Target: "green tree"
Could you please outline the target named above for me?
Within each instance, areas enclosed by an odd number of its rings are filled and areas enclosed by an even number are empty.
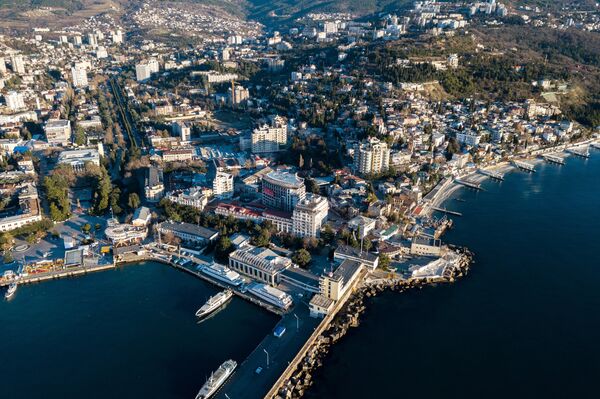
[[[85,130],[81,127],[78,126],[75,131],[74,137],[74,141],[77,145],[81,146],[86,144],[86,137]]]
[[[310,254],[306,249],[302,248],[298,250],[297,250],[292,257],[292,261],[301,267],[304,268],[310,263],[312,259]]]
[[[139,197],[137,193],[130,193],[128,199],[128,206],[132,209],[136,209],[140,206],[141,202]]]
[[[383,254],[379,256],[379,261],[378,265],[380,269],[386,270],[389,268],[391,261],[391,260],[388,255]]]
[[[216,246],[215,251],[215,255],[216,259],[222,262],[227,261],[229,254],[234,250],[233,245],[230,239],[225,236],[221,236]]]

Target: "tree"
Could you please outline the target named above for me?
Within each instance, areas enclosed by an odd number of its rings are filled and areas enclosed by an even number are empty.
[[[216,246],[215,251],[215,257],[220,261],[225,262],[228,258],[229,254],[234,250],[233,245],[230,239],[225,236],[221,236]]]
[[[89,233],[92,227],[89,223],[84,224],[81,228],[82,232],[87,233],[85,234]]]
[[[309,252],[305,249],[301,248],[301,249],[297,250],[292,257],[292,261],[300,266],[300,267],[305,268],[312,261],[311,256]]]
[[[139,197],[137,193],[130,193],[128,199],[128,206],[132,209],[136,209],[140,206],[141,202]]]
[[[388,255],[382,254],[379,258],[379,265],[378,265],[381,269],[386,270],[389,268],[391,260]]]
[[[87,140],[86,139],[85,131],[82,127],[78,126],[75,131],[74,138],[74,143],[80,146],[85,145]]]

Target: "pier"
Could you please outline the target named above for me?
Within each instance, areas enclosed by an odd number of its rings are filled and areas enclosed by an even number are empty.
[[[458,183],[470,188],[478,190],[481,190],[480,184],[478,183],[463,179],[456,179],[455,181]]]
[[[560,165],[564,165],[565,163],[565,161],[563,157],[553,154],[546,154],[542,156],[544,160],[550,163],[552,163]]]
[[[590,144],[591,147],[596,149],[600,149],[600,142],[594,142]]]
[[[446,209],[447,208],[432,207],[433,210],[444,213],[456,216],[462,216],[462,213],[459,212]]]
[[[513,163],[514,165],[520,169],[529,172],[534,173],[536,172],[534,167],[535,166],[531,164],[523,161],[514,160]]]
[[[585,147],[581,148],[573,148],[567,149],[567,152],[576,156],[587,159],[588,158],[590,157],[589,148],[590,147]]]
[[[503,181],[504,180],[504,176],[502,173],[490,170],[484,169],[480,169],[477,171],[482,174],[491,178],[499,181]]]

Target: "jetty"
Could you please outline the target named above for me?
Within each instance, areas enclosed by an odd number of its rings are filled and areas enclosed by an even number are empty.
[[[565,161],[563,157],[555,154],[546,154],[542,156],[544,160],[550,163],[552,163],[560,165],[564,165],[565,163]]]
[[[600,149],[600,142],[592,142],[590,145],[591,147],[596,149]]]
[[[589,148],[588,146],[581,148],[571,148],[567,149],[567,152],[576,156],[586,159],[590,157]]]
[[[433,206],[435,207],[432,207],[433,210],[444,213],[456,216],[462,216],[462,213],[455,211],[449,210],[445,208],[441,208],[437,207]]]
[[[480,169],[477,171],[483,175],[484,175],[496,180],[502,181],[504,180],[504,176],[502,173],[490,170],[484,169]]]
[[[475,189],[477,190],[481,190],[480,184],[469,180],[463,179],[455,179],[456,182],[469,188]]]
[[[534,165],[531,164],[523,161],[515,160],[514,159],[513,163],[516,167],[522,170],[533,173],[536,172]]]

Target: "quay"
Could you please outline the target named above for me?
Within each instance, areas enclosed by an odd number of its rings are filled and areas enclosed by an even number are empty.
[[[590,157],[589,148],[590,147],[586,147],[582,148],[571,148],[567,149],[567,152],[576,156],[587,159],[588,158]]]
[[[564,165],[565,163],[565,161],[563,157],[557,155],[551,154],[546,154],[542,156],[545,161],[556,164],[560,165]]]
[[[529,172],[534,173],[536,172],[534,167],[535,166],[531,164],[523,161],[515,160],[514,159],[513,164],[520,169]]]
[[[600,142],[592,142],[590,145],[591,147],[596,149],[600,149]]]
[[[490,170],[484,169],[482,168],[478,170],[479,172],[480,173],[484,175],[497,180],[502,181],[504,180],[504,175],[501,173]]]
[[[462,216],[462,213],[455,211],[449,210],[445,208],[441,208],[433,206],[432,209],[436,211],[452,215],[457,216]]]
[[[39,282],[68,277],[72,277],[99,271],[112,269],[116,267],[113,263],[107,264],[87,266],[72,267],[48,272],[38,273],[22,276],[16,281],[19,285]],[[0,280],[0,287],[10,285],[15,280]]]
[[[468,180],[462,179],[455,179],[456,182],[470,188],[478,190],[481,190],[480,184]]]

